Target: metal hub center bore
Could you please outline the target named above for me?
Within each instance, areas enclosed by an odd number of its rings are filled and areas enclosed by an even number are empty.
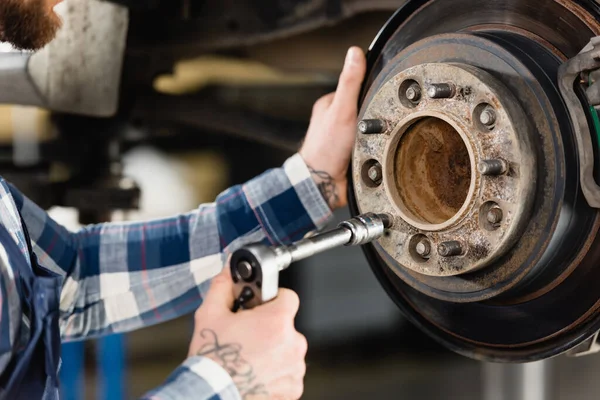
[[[393,166],[394,190],[397,194],[397,200],[405,207],[405,212],[411,216],[410,220],[422,225],[430,224],[435,225],[447,222],[458,213],[465,202],[469,193],[471,178],[472,167],[468,149],[460,135],[453,126],[441,119],[433,117],[425,117],[409,127],[402,137],[397,147]]]
[[[431,276],[454,276],[483,268],[506,252],[518,239],[527,220],[535,192],[536,158],[529,141],[529,128],[524,113],[506,88],[484,71],[465,64],[420,64],[397,74],[381,85],[368,104],[363,105],[362,123],[383,129],[362,130],[356,143],[353,169],[358,206],[362,212],[376,210],[394,215],[394,224],[389,235],[379,240],[378,245],[402,266],[418,273]]]

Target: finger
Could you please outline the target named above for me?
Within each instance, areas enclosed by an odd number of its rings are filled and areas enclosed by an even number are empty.
[[[293,291],[285,288],[279,288],[278,294],[276,298],[270,302],[262,306],[266,308],[265,311],[269,313],[274,312],[278,312],[283,313],[293,318],[297,313],[299,309],[299,298],[297,294]]]
[[[317,118],[325,112],[329,108],[333,101],[335,96],[335,92],[323,96],[317,100],[314,104],[312,111],[312,118]]]
[[[296,337],[296,343],[297,343],[296,347],[297,355],[303,359],[306,357],[308,349],[308,343],[307,338],[302,334],[297,332]]]
[[[268,388],[272,398],[277,399],[296,400],[300,399],[304,393],[304,379],[299,379],[291,375],[286,375],[270,383]]]
[[[358,99],[366,70],[366,59],[362,50],[357,47],[351,47],[348,51],[343,69],[341,73],[337,90],[332,106],[340,118],[355,118]]]
[[[233,307],[235,299],[233,290],[234,288],[228,261],[220,273],[212,279],[210,287],[205,299],[204,303],[210,307],[214,307],[218,309],[228,310],[230,311]]]

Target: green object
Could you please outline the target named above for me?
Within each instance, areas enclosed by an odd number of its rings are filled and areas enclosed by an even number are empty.
[[[597,111],[594,106],[589,106],[590,112],[592,116],[593,123],[596,136],[598,142],[600,145],[600,118]],[[593,82],[591,80],[591,73],[588,78],[588,87],[592,86]]]
[[[600,118],[598,115],[598,111],[596,110],[594,106],[590,106],[590,110],[592,117],[594,126],[594,130],[595,130],[598,143],[600,143]]]

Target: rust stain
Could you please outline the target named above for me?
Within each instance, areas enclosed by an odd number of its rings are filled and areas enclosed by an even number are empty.
[[[519,122],[527,120],[507,90],[478,69],[446,64],[418,65],[393,76],[373,94],[361,118],[383,118],[393,127],[387,135],[358,136],[354,163],[357,172],[368,159],[377,159],[384,167],[385,183],[376,189],[359,185],[357,197],[362,212],[375,209],[394,214],[396,223],[389,236],[378,241],[386,252],[397,264],[393,270],[411,286],[436,288],[448,292],[472,292],[491,286],[513,273],[516,265],[497,266],[492,264],[514,244],[523,228],[523,220],[529,206],[532,177],[536,171],[531,165],[529,148],[526,144],[530,131]],[[423,89],[433,82],[453,81],[457,86],[457,96],[449,99],[430,99],[425,97],[416,105],[408,105],[399,98],[400,88],[407,80],[417,82]],[[465,249],[465,255],[445,259],[434,252],[426,262],[416,261],[411,251],[410,237],[426,233],[434,248],[443,241],[460,240]],[[503,158],[510,163],[510,172],[504,176],[492,177],[472,176],[473,164],[481,159]],[[486,229],[482,205],[490,201],[500,204],[505,216],[501,224],[493,229]],[[491,131],[479,125],[478,111],[485,103],[493,106],[498,114],[496,124]]]
[[[589,13],[582,7],[577,4],[572,0],[554,0],[561,5],[575,15],[581,20],[585,22],[588,27],[598,36],[600,33],[600,25],[598,21]]]
[[[431,117],[422,119],[413,125],[404,135],[400,142],[395,164],[395,173],[397,189],[402,200],[412,213],[426,222],[437,224],[442,223],[453,217],[460,209],[467,198],[471,177],[471,170],[469,154],[461,137],[450,124],[440,119]]]

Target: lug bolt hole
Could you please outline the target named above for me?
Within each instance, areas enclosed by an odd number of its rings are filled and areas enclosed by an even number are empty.
[[[480,225],[485,229],[489,231],[493,231],[498,229],[501,225],[504,218],[504,214],[502,209],[496,202],[490,201],[485,203],[481,206],[479,215]]]
[[[382,182],[383,178],[383,172],[381,164],[376,160],[371,159],[365,162],[362,167],[361,172],[361,176],[363,181],[367,187],[374,188],[380,186]]]
[[[410,79],[406,80],[400,85],[398,94],[401,104],[408,108],[415,108],[419,103],[423,95],[421,86],[415,80]]]
[[[473,115],[473,120],[478,129],[484,132],[492,131],[495,128],[497,120],[497,115],[496,111],[489,103],[483,103],[476,106]]]
[[[417,234],[410,239],[409,244],[409,252],[413,259],[418,262],[425,262],[429,260],[431,256],[432,252],[432,245],[430,240],[426,236],[421,234]]]

